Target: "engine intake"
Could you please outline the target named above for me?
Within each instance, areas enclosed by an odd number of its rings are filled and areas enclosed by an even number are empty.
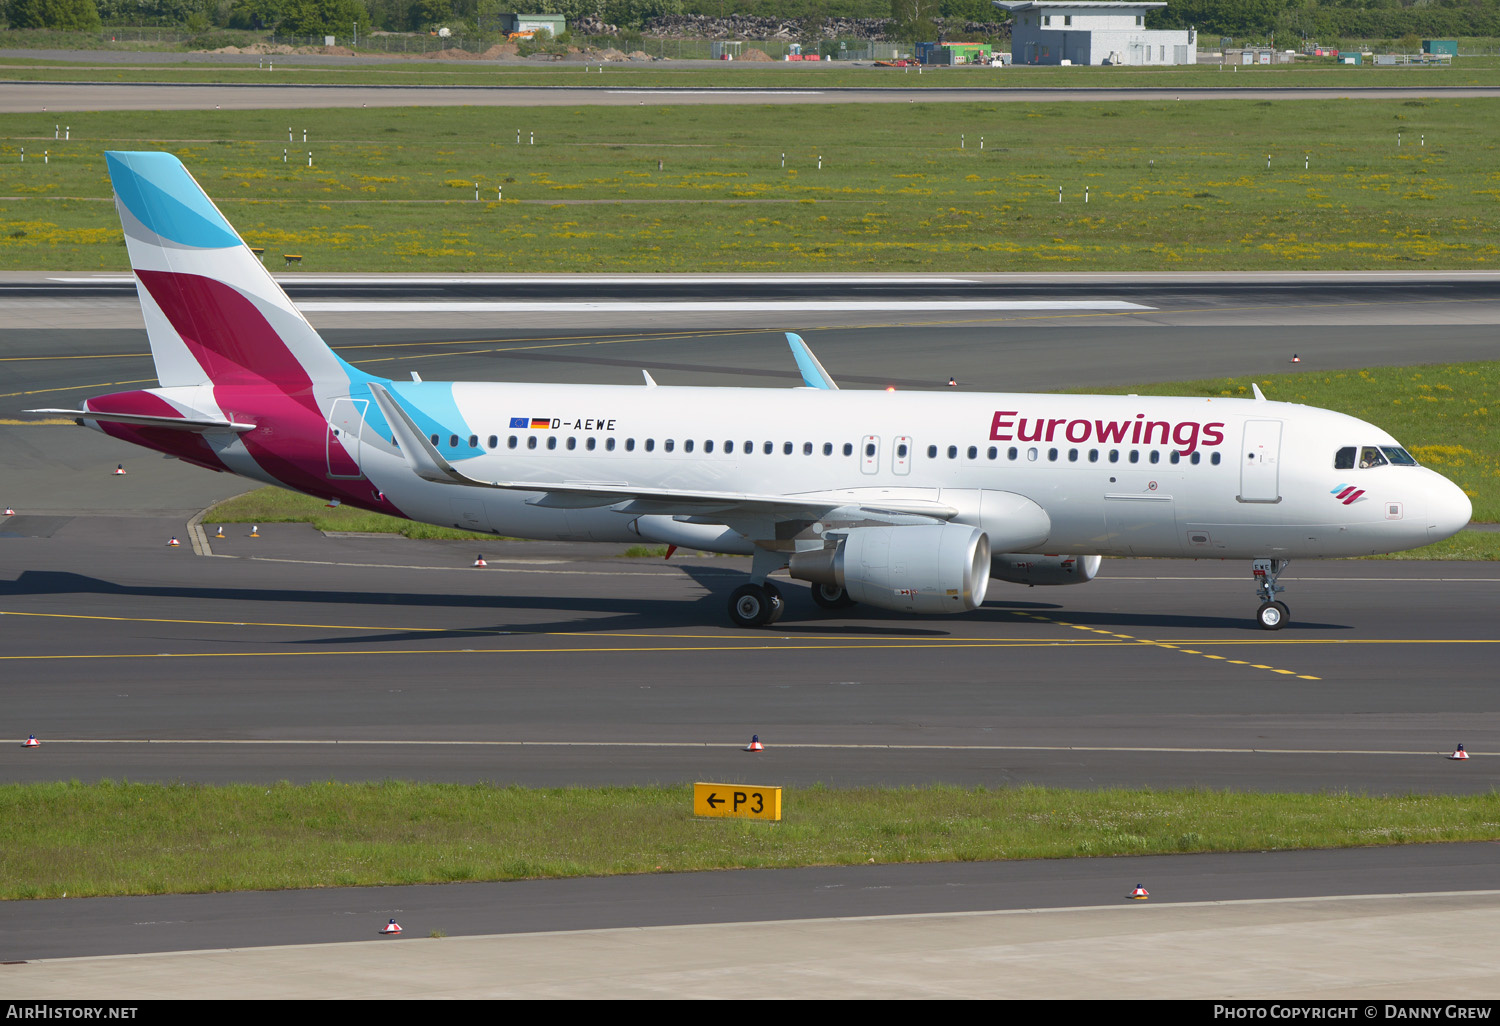
[[[1096,577],[1103,558],[1099,555],[1072,555],[997,553],[992,556],[990,576],[1012,583],[1049,586],[1078,584],[1090,581]]]
[[[882,608],[919,613],[956,613],[974,609],[983,604],[990,574],[991,558],[988,538],[980,528],[957,524],[851,528],[835,539],[832,547],[795,553],[788,562],[791,577],[844,589],[852,600]]]

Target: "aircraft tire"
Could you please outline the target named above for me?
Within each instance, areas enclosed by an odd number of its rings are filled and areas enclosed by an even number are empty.
[[[773,624],[780,620],[786,609],[786,601],[778,588],[769,582],[763,586],[770,604],[770,612],[768,617],[765,621],[765,625]]]
[[[1257,620],[1262,629],[1272,631],[1281,629],[1289,619],[1287,607],[1278,602],[1266,602],[1261,605],[1257,612]]]
[[[732,621],[738,626],[744,628],[757,628],[767,626],[773,611],[773,606],[769,595],[763,586],[747,583],[734,591],[729,602],[729,614]]]

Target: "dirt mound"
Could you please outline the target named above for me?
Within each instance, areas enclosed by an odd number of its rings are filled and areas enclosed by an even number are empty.
[[[480,59],[491,60],[507,57],[513,57],[518,55],[518,48],[516,44],[507,42],[492,45],[480,55]]]
[[[418,55],[420,59],[461,61],[476,60],[480,59],[480,55],[458,48],[451,48],[442,50],[432,51]]]
[[[635,50],[626,55],[626,59],[634,61],[648,61],[653,59],[650,55],[645,52],[640,50]]]
[[[755,48],[750,48],[744,50],[738,59],[745,61],[770,62],[775,60],[763,51]]]

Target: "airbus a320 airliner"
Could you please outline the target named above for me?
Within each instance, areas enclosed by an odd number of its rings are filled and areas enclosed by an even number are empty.
[[[1028,585],[1079,584],[1095,578],[1103,555],[1250,560],[1263,629],[1278,630],[1290,620],[1276,580],[1291,560],[1401,551],[1446,538],[1466,526],[1472,507],[1462,489],[1417,462],[1388,432],[1350,416],[1300,405],[1254,399],[840,390],[798,336],[787,335],[806,386],[787,390],[641,386],[394,381],[357,370],[330,350],[176,157],[159,152],[109,152],[107,161],[161,387],[103,395],[63,413],[115,437],[192,463],[381,513],[458,528],[540,539],[654,542],[753,557],[748,581],[730,596],[729,617],[741,627],[765,627],[781,617],[786,603],[769,576],[785,568],[826,609],[859,603],[911,613],[961,613],[981,606],[992,578]]]

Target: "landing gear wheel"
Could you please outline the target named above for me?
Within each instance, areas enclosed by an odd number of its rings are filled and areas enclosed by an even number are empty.
[[[731,620],[738,626],[744,628],[756,628],[768,625],[773,614],[773,606],[771,598],[763,586],[752,584],[747,584],[735,590],[730,599],[729,612]]]
[[[1283,627],[1290,622],[1290,613],[1288,605],[1278,599],[1275,604],[1280,607],[1282,615],[1282,621]]]
[[[770,613],[765,622],[766,625],[773,624],[781,619],[786,609],[786,601],[776,586],[768,582],[763,586],[770,606]]]
[[[835,585],[815,584],[809,589],[814,602],[822,608],[831,610],[845,608],[854,604],[854,600],[848,597],[847,591]]]
[[[1261,605],[1257,612],[1257,621],[1264,630],[1278,630],[1282,628],[1287,618],[1284,606],[1278,602],[1266,602]]]

